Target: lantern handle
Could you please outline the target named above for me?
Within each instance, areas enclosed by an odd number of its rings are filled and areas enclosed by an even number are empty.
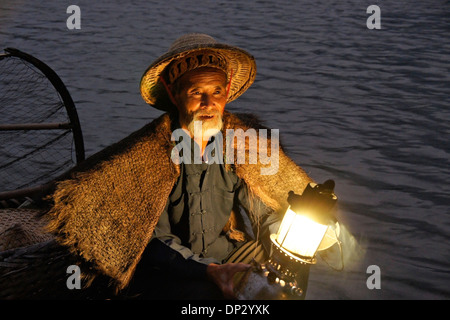
[[[314,187],[313,188],[323,194],[330,194],[334,196],[334,192],[335,184],[334,180],[330,179],[321,184],[318,184]],[[300,200],[301,196],[302,195],[295,194],[295,192],[293,191],[289,191],[288,194],[288,200],[289,204],[294,203]],[[310,184],[306,187],[308,188],[311,184]]]
[[[325,193],[332,193],[334,192],[335,184],[334,180],[329,179],[322,184],[318,184],[317,187],[319,190]]]
[[[292,191],[289,191],[287,200],[292,210],[297,213],[303,211],[312,214],[315,218],[320,220],[325,224],[327,220],[336,221],[332,210],[338,200],[334,193],[335,181],[330,179],[321,184],[317,184],[309,183],[301,195],[296,194]]]

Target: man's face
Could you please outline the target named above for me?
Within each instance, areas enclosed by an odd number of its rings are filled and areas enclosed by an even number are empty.
[[[201,121],[202,127],[203,139],[209,138],[213,134],[221,130],[222,126],[222,117],[227,100],[227,95],[226,91],[227,83],[227,79],[224,72],[215,68],[204,67],[204,68],[195,69],[184,74],[177,82],[174,96],[180,116],[180,125],[194,136],[194,121]],[[205,135],[208,130],[210,134]]]

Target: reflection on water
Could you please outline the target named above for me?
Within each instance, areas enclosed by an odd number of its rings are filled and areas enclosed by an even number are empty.
[[[257,58],[258,74],[255,83],[241,98],[230,104],[229,109],[256,113],[272,128],[279,128],[282,142],[292,157],[317,181],[334,178],[339,199],[339,217],[359,243],[351,256],[346,251],[347,268],[345,272],[332,271],[322,260],[312,270],[308,292],[308,299],[449,299],[449,194],[449,62],[448,19],[449,5],[447,1],[420,1],[410,5],[405,1],[385,1],[381,2],[381,30],[369,30],[366,26],[366,5],[356,1],[264,1],[248,2],[186,1],[150,3],[143,1],[115,3],[103,1],[78,1],[81,11],[81,30],[68,30],[66,26],[66,3],[25,1],[12,3],[0,0],[0,42],[3,47],[15,47],[38,57],[52,66],[66,84],[77,105],[88,155],[124,137],[161,113],[146,106],[139,95],[139,79],[146,67],[167,49],[175,38],[186,32],[205,32],[221,40],[247,49]],[[378,265],[381,271],[381,289],[369,290],[366,285],[369,265]]]

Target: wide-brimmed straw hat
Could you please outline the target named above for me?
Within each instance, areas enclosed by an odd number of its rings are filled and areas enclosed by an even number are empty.
[[[186,72],[201,67],[214,67],[222,70],[227,74],[228,82],[231,81],[228,93],[227,103],[233,101],[245,92],[254,81],[256,74],[256,64],[253,56],[244,50],[237,47],[226,44],[220,43],[210,36],[205,34],[194,33],[185,35],[174,41],[168,52],[160,57],[148,67],[141,78],[140,87],[140,91],[143,98],[147,103],[158,109],[166,111],[173,110],[174,107],[167,92],[172,84]]]

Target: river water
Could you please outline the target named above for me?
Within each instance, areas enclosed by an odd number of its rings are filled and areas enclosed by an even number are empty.
[[[75,1],[0,1],[0,46],[13,47],[34,55],[51,66],[64,81],[76,104],[82,127],[87,156],[128,135],[161,114],[144,103],[139,94],[139,79],[148,65],[167,50],[173,40],[187,32],[205,32],[221,41],[243,47],[255,56],[258,68],[257,80],[246,93],[227,107],[231,111],[253,112],[270,127],[280,129],[281,140],[291,157],[319,182],[331,178],[335,180],[339,204],[338,217],[358,243],[347,259],[345,271],[334,271],[321,260],[312,268],[307,299],[450,299],[449,139],[450,127],[449,50],[449,2],[440,0],[408,1],[225,1]],[[81,8],[81,30],[68,30],[66,9],[72,3]],[[368,29],[366,22],[370,15],[365,11],[369,5],[378,5],[381,10],[381,29]],[[374,280],[380,280],[378,288],[368,288]],[[371,266],[377,266],[379,271],[374,273]]]

